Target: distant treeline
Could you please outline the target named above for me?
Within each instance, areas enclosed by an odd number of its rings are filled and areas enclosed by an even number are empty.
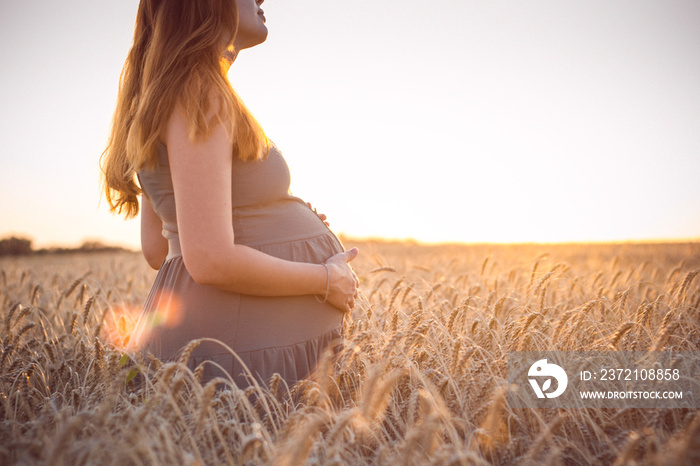
[[[51,248],[33,249],[31,239],[14,237],[14,236],[0,240],[0,256],[13,256],[36,255],[51,254],[82,253],[111,252],[126,251],[128,250],[120,247],[106,245],[98,241],[84,241],[81,246],[74,248],[53,247]]]

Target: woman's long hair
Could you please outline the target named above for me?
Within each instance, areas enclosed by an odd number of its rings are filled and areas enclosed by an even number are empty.
[[[269,142],[260,126],[231,87],[227,77],[228,64],[223,57],[225,44],[231,44],[237,31],[238,13],[234,0],[141,0],[138,8],[133,43],[121,73],[117,103],[107,147],[102,155],[101,163],[104,192],[112,212],[122,213],[128,218],[136,216],[139,210],[138,195],[142,193],[134,178],[137,170],[153,167],[156,161],[158,146],[168,120],[177,106],[181,108],[188,122],[188,135],[191,140],[206,139],[213,127],[222,123],[233,137],[233,155],[245,160],[263,159],[269,151]]]

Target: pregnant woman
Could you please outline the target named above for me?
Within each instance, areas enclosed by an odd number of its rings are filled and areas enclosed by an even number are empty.
[[[260,0],[140,0],[133,43],[122,72],[118,100],[108,145],[102,159],[105,194],[111,210],[132,218],[141,210],[142,250],[149,265],[159,270],[133,338],[161,360],[176,359],[183,347],[196,338],[217,339],[235,351],[241,361],[219,343],[206,340],[194,349],[188,362],[191,368],[205,362],[203,380],[228,373],[240,387],[249,385],[241,360],[260,383],[279,373],[289,385],[308,376],[325,348],[341,340],[343,314],[353,309],[359,283],[349,263],[357,254],[356,248],[346,251],[313,209],[289,192],[290,176],[286,162],[231,87],[226,74],[239,51],[262,43],[268,35]]]

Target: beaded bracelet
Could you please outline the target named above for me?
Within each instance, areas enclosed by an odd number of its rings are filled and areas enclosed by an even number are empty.
[[[325,303],[327,301],[330,289],[330,272],[329,268],[326,263],[321,264],[325,267],[327,274],[327,284],[326,289],[325,296],[323,300],[320,300],[317,295],[314,295],[317,301],[321,303]]]

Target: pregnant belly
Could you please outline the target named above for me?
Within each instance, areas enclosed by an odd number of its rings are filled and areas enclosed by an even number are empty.
[[[342,326],[343,312],[328,303],[320,303],[312,296],[264,297],[241,295],[239,320],[237,326],[235,349],[242,352],[290,345],[307,341],[337,329]]]
[[[233,210],[233,217],[234,236],[236,244],[242,244],[253,247],[274,256],[289,260],[317,263],[321,263],[334,254],[343,251],[343,247],[334,235],[313,211],[298,198],[291,198],[268,205],[237,208]]]
[[[309,263],[322,263],[335,254],[344,251],[343,246],[337,238],[308,206],[296,197],[270,205],[234,209],[234,235],[237,244],[244,244],[281,259]],[[311,339],[336,329],[342,325],[343,312],[328,303],[321,303],[313,296],[257,297],[242,294],[235,346],[237,351],[250,351],[270,347],[289,345]]]

